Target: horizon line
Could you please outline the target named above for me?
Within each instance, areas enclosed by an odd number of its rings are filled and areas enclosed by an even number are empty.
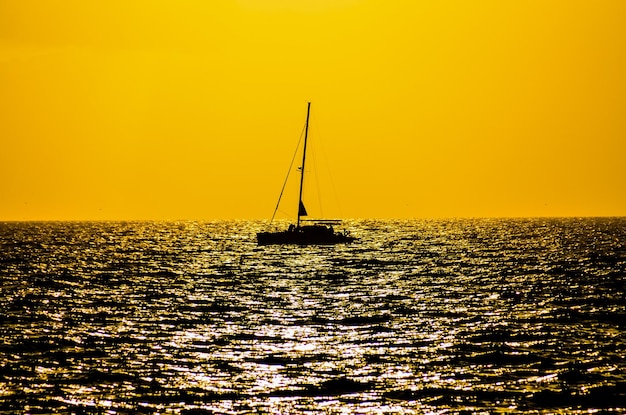
[[[626,215],[565,215],[557,216],[553,215],[541,216],[523,216],[472,216],[408,217],[364,217],[344,218],[338,219],[342,221],[366,221],[370,220],[393,221],[413,221],[446,220],[462,220],[517,219],[609,219],[626,218]],[[230,221],[247,222],[269,222],[270,218],[213,218],[191,219],[187,218],[171,219],[130,218],[90,219],[0,219],[0,223],[54,223],[71,222],[75,223],[82,222],[162,222],[226,222]],[[274,219],[274,222],[288,222],[293,221],[293,219]]]

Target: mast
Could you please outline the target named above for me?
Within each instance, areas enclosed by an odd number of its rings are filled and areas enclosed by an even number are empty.
[[[310,108],[311,104],[309,101],[307,104],[307,114],[305,126],[305,133],[303,150],[303,154],[301,168],[301,173],[298,204],[297,227],[298,228],[300,227],[301,207],[303,206],[302,199],[303,186],[305,170],[306,151],[307,147],[308,131],[309,124]]]

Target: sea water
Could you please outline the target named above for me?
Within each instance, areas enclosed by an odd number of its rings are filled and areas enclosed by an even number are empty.
[[[257,246],[254,233],[265,228],[263,222],[114,222],[0,223],[0,413],[371,413],[616,412],[626,412],[626,218],[599,218],[595,219],[440,220],[434,221],[353,221],[346,224],[359,241],[339,246]]]

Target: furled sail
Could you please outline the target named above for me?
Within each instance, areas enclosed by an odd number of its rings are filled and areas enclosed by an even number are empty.
[[[299,204],[299,210],[298,215],[301,216],[308,216],[308,214],[304,205],[302,201],[300,201]]]

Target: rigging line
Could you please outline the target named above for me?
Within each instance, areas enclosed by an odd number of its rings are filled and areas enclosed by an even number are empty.
[[[323,207],[322,200],[322,195],[320,189],[320,182],[322,178],[320,172],[321,171],[318,167],[318,150],[320,142],[317,140],[319,142],[311,146],[312,152],[311,150],[311,155],[312,155],[311,159],[313,166],[313,176],[315,183],[316,190],[317,196],[317,206],[319,210],[320,217],[324,217]]]
[[[331,212],[343,217],[343,214],[340,199],[338,196],[337,188],[335,184],[333,170],[330,163],[326,147],[322,135],[318,133],[317,145],[319,162],[322,163],[321,169],[317,170],[325,173],[324,179],[330,184],[330,189],[333,191],[331,196],[328,191],[324,195],[325,197],[332,196],[332,202],[331,206],[332,210],[338,212]],[[321,196],[320,198],[320,211],[321,209]],[[319,132],[319,125],[318,130]]]
[[[280,209],[278,209],[278,213],[279,212],[284,215],[288,217],[290,216],[290,213],[285,211],[286,210]]]
[[[306,124],[302,129],[299,140],[293,155],[289,168],[282,187],[276,206],[270,221],[270,226],[274,219],[279,207],[287,182],[299,149],[306,126]]]

